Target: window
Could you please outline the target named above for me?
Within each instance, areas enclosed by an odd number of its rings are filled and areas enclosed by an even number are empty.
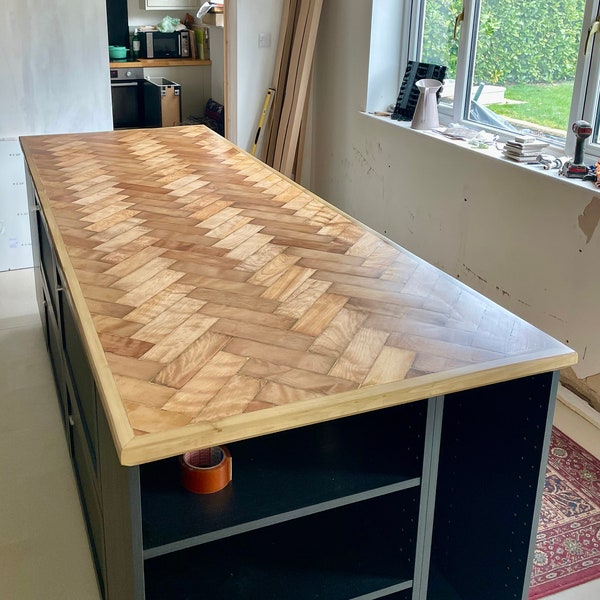
[[[404,11],[405,55],[407,59],[446,65],[447,74],[440,102],[440,112],[449,121],[477,125],[508,134],[525,133],[543,138],[561,149],[573,143],[572,122],[582,119],[594,125],[587,149],[590,155],[600,156],[600,108],[598,100],[600,92],[600,36],[595,35],[597,29],[600,34],[600,0],[452,0],[411,0],[411,10]]]

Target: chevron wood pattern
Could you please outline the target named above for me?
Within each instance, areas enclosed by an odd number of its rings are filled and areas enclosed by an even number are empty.
[[[349,218],[202,126],[23,138],[22,143],[86,336],[97,336],[103,353],[94,357],[101,377],[103,363],[109,367],[134,438],[156,434],[172,441],[166,454],[191,444],[191,438],[176,449],[175,437],[188,426],[204,423],[206,431],[255,413],[279,421],[266,429],[285,427],[286,408],[312,400],[346,399],[355,403],[367,396],[355,392],[372,389],[374,397],[385,385],[416,386],[439,378],[482,372],[496,365],[516,365],[542,357],[558,357],[550,368],[575,361],[572,351],[445,274]],[[346,412],[363,410],[359,403]]]

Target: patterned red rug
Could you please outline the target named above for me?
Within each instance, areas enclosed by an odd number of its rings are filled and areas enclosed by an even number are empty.
[[[550,450],[533,566],[529,600],[535,600],[600,577],[600,462],[554,426],[552,433]]]

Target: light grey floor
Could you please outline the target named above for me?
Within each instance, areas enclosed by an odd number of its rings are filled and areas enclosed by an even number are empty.
[[[34,293],[33,270],[0,272],[0,600],[98,600],[99,596],[75,483],[62,430],[49,361],[46,353]],[[555,421],[561,429],[600,458],[600,437],[597,429],[573,412],[559,403]],[[555,600],[594,600],[600,598],[600,579],[548,598]]]
[[[0,272],[0,483],[1,487],[0,512],[0,598],[7,600],[95,600],[100,598],[94,573],[82,515],[59,413],[57,400],[35,300],[32,270]]]

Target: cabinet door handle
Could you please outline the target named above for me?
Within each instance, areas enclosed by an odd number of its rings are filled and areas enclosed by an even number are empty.
[[[72,428],[73,427],[75,426],[75,422],[72,415],[69,415],[68,418],[69,424]]]

